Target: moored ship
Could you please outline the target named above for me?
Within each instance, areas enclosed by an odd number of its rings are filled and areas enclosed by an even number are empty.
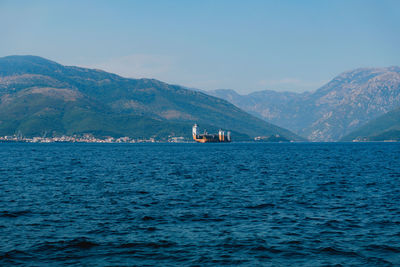
[[[197,124],[195,124],[192,129],[192,131],[193,139],[197,142],[201,143],[216,142],[231,142],[231,135],[230,131],[224,132],[226,131],[220,130],[219,130],[218,134],[208,134],[205,130],[203,134],[200,134],[199,132],[199,128]]]

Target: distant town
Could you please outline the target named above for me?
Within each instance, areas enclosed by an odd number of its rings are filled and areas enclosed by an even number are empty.
[[[137,138],[135,139],[127,136],[115,138],[116,137],[96,137],[91,134],[85,134],[83,135],[64,136],[46,137],[25,137],[20,135],[0,136],[0,143],[12,142],[31,143],[194,143],[194,140],[183,137],[170,136],[167,138],[161,139],[157,139],[153,137],[149,138]],[[268,142],[273,143],[294,142],[283,138],[278,135],[273,135],[271,136],[258,136],[253,139],[254,142]],[[351,141],[354,142],[374,142],[374,141],[364,138],[359,137]],[[390,140],[382,140],[381,142],[398,142],[398,140]]]
[[[85,134],[81,136],[74,135],[70,136],[48,137],[24,137],[19,135],[5,136],[0,136],[0,142],[14,142],[37,143],[54,143],[58,142],[69,143],[127,143],[151,143],[160,142],[181,143],[185,143],[190,141],[182,137],[175,137],[171,136],[164,140],[158,140],[154,138],[138,138],[136,139],[128,137],[121,137],[117,138],[111,137],[96,137],[90,134]]]

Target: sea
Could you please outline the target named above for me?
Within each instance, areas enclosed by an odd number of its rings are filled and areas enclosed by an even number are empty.
[[[0,143],[0,266],[7,266],[223,266],[400,266],[400,143],[302,143],[146,144],[100,144],[54,143],[50,144]]]

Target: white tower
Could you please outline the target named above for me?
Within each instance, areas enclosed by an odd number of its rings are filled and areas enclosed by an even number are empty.
[[[198,126],[199,125],[195,124],[192,129],[192,133],[193,137],[196,137],[198,134]]]

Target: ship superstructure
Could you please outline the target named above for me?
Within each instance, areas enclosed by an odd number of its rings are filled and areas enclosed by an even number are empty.
[[[231,142],[231,135],[230,131],[219,130],[218,134],[210,134],[206,131],[202,134],[199,133],[199,127],[196,123],[192,128],[192,132],[193,138],[196,142],[204,143],[211,142]]]

